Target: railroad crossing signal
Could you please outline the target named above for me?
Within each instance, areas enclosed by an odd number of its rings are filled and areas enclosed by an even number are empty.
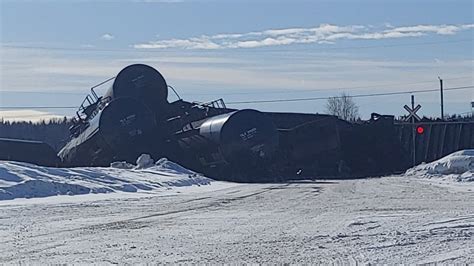
[[[421,105],[419,103],[415,108],[415,99],[414,95],[411,95],[411,108],[407,105],[404,106],[404,109],[408,111],[409,115],[408,116],[405,120],[407,122],[411,120],[412,128],[412,152],[413,166],[417,165],[416,164],[416,139],[415,135],[420,133],[420,135],[424,133],[424,129],[422,126],[416,127],[415,124],[416,121],[420,121],[422,119],[415,113],[421,109]]]
[[[411,109],[408,105],[404,105],[404,109],[408,111],[409,114],[408,117],[405,118],[405,121],[410,121],[412,119],[416,119],[414,120],[419,121],[422,119],[415,113],[421,109],[421,105],[418,104],[416,107],[412,108]]]
[[[423,134],[425,130],[423,126],[419,126],[416,128],[416,132],[420,135],[422,135]]]

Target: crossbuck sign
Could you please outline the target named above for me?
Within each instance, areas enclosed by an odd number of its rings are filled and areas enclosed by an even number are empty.
[[[408,117],[405,118],[405,121],[411,121],[409,120],[414,119],[415,121],[419,121],[422,119],[415,113],[421,109],[421,105],[418,104],[416,107],[412,108],[411,109],[408,105],[404,105],[404,109],[408,111],[409,114]]]

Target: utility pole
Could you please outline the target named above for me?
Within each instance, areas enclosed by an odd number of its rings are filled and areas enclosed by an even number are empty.
[[[444,105],[443,88],[443,81],[438,75],[438,78],[440,82],[440,92],[441,108],[441,119],[444,120]]]
[[[409,115],[405,120],[407,122],[411,121],[412,129],[412,135],[411,133],[412,141],[412,146],[411,144],[412,152],[412,158],[413,166],[417,165],[416,164],[416,134],[417,132],[416,121],[421,121],[421,119],[416,113],[417,111],[421,109],[421,105],[419,103],[415,108],[415,96],[411,94],[411,109],[408,105],[404,105],[404,109],[408,111]]]
[[[472,115],[474,118],[474,100],[472,100],[471,103],[471,109]]]
[[[416,128],[415,123],[415,119],[414,115],[411,119],[412,127],[412,155],[413,167],[417,166],[416,165]],[[413,111],[415,107],[415,96],[413,95],[411,95],[411,105]]]

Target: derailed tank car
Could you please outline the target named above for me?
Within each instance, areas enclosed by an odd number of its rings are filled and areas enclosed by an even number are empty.
[[[244,181],[257,181],[256,179],[264,177],[266,170],[274,156],[279,144],[278,135],[276,128],[270,119],[261,112],[254,110],[247,109],[232,112],[210,117],[199,121],[195,121],[188,124],[181,130],[176,132],[174,136],[187,156],[183,156],[182,163],[194,169],[198,169],[203,172],[213,177],[219,177],[224,179]],[[253,180],[248,180],[249,174],[253,174]]]
[[[162,122],[166,116],[168,90],[166,82],[160,73],[152,67],[141,64],[134,64],[125,68],[113,79],[113,83],[102,97],[97,96],[93,86],[90,94],[86,97],[78,111],[71,128],[71,139],[59,153],[60,158],[65,165],[74,166],[106,166],[116,160],[124,160],[132,163],[142,153],[148,153],[159,156],[162,148],[160,146],[163,142],[165,136]]]
[[[107,166],[114,161],[127,161],[132,162],[142,153],[147,152],[152,153],[158,148],[155,143],[149,143],[149,140],[153,137],[156,130],[156,124],[154,116],[148,108],[132,98],[118,98],[109,103],[92,118],[86,121],[83,129],[72,138],[58,154],[64,164],[68,166]]]
[[[5,160],[20,161],[39,165],[56,167],[60,165],[60,161],[56,153],[51,146],[46,143],[40,141],[24,140],[4,138],[0,138],[0,160]]]
[[[341,131],[345,129],[348,123],[343,121],[332,115],[289,113],[280,113],[268,112],[264,114],[273,121],[277,128],[279,135],[279,145],[277,155],[271,168],[275,177],[282,179],[289,177],[300,178],[315,176],[324,177],[334,176],[340,173],[341,155],[342,151],[341,142]]]

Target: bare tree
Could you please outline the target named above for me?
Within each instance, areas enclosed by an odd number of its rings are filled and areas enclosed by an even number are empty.
[[[343,92],[340,96],[333,97],[329,98],[326,104],[326,109],[327,113],[333,115],[337,116],[341,119],[348,121],[354,121],[359,118],[359,109],[355,102],[353,101],[352,97],[347,94]]]

